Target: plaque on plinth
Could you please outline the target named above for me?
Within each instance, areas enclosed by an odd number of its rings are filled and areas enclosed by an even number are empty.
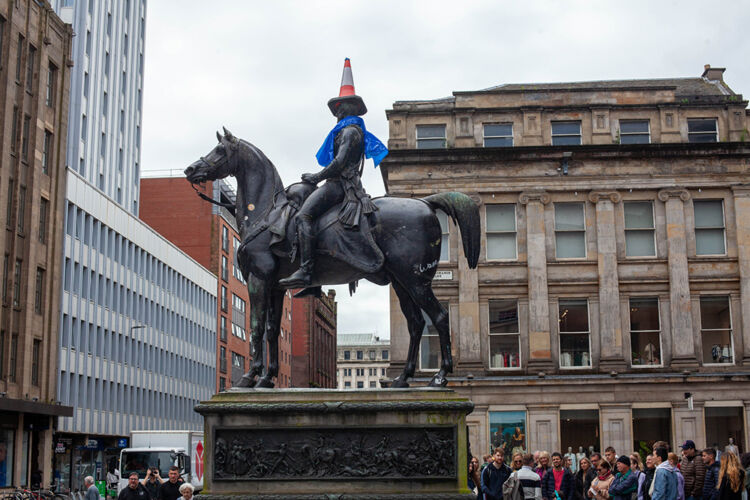
[[[420,389],[360,390],[296,389],[288,390],[250,389],[232,389],[196,406],[196,411],[203,415],[206,449],[204,456],[204,488],[198,500],[238,500],[242,499],[281,500],[335,499],[340,500],[395,499],[404,500],[467,499],[475,498],[467,488],[467,448],[466,415],[474,409],[472,402],[445,388],[418,388]]]

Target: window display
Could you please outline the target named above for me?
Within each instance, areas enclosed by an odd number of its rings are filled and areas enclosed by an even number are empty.
[[[497,448],[503,448],[507,463],[514,453],[527,453],[526,434],[526,411],[500,411],[498,412],[489,412],[490,432],[490,450]]]

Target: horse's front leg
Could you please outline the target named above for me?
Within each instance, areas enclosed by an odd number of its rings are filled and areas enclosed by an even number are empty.
[[[263,374],[265,358],[265,341],[264,337],[267,314],[267,298],[270,294],[268,285],[266,280],[258,278],[251,274],[248,277],[248,284],[250,316],[250,328],[252,352],[252,360],[249,371],[244,375],[236,386],[239,387],[255,387],[259,382],[258,378]]]
[[[256,387],[274,387],[274,383],[273,378],[278,376],[279,364],[279,351],[278,340],[283,310],[283,306],[285,290],[279,289],[274,289],[267,295],[266,310],[266,320],[265,334],[268,344],[268,364],[266,374],[258,382]]]

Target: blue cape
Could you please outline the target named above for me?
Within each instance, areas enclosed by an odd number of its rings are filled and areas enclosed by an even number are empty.
[[[337,133],[345,127],[351,125],[356,125],[360,127],[364,134],[364,146],[366,158],[372,158],[376,168],[382,160],[389,152],[385,145],[376,137],[371,133],[366,130],[363,119],[357,116],[350,116],[341,120],[328,134],[316,155],[319,165],[326,167],[334,159],[334,140]]]

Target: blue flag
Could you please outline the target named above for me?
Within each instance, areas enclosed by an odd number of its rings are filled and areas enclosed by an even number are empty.
[[[341,120],[329,133],[320,148],[316,154],[317,162],[322,166],[326,166],[334,159],[334,140],[337,133],[345,127],[353,124],[359,126],[364,133],[365,151],[366,158],[372,158],[376,168],[389,151],[383,143],[375,136],[366,130],[363,119],[357,116],[350,116]]]

